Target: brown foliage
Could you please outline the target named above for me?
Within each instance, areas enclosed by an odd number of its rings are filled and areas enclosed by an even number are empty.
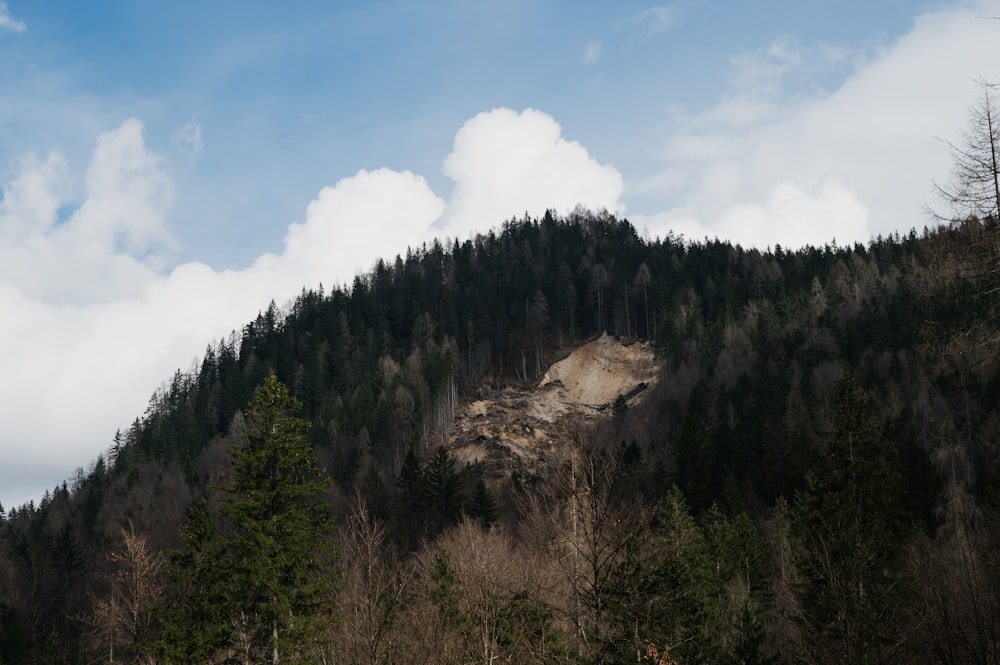
[[[94,650],[103,653],[118,653],[120,658],[125,661],[130,657],[138,663],[138,651],[143,639],[149,636],[154,621],[153,610],[163,593],[164,585],[161,576],[166,560],[162,552],[152,552],[144,535],[137,534],[130,520],[127,527],[120,530],[122,541],[121,548],[111,552],[106,556],[115,569],[109,579],[111,592],[105,597],[94,600],[91,624],[95,627],[92,637]]]

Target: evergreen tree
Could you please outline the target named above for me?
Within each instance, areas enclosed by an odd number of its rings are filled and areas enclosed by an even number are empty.
[[[461,480],[455,468],[455,462],[444,447],[439,447],[435,451],[427,465],[424,475],[426,485],[428,504],[428,513],[431,527],[433,531],[440,531],[456,523],[461,513],[463,498],[461,494]]]
[[[301,406],[272,373],[258,390],[246,416],[245,445],[232,447],[236,477],[220,507],[231,528],[224,552],[231,616],[241,618],[242,639],[250,645],[249,652],[267,654],[271,662],[293,658],[299,663],[309,660],[302,649],[321,636],[315,625],[329,603],[328,593],[336,571],[331,569],[327,556],[331,549],[332,525],[320,495],[331,483],[322,474],[306,438],[308,423],[296,416]]]
[[[496,503],[482,476],[476,482],[470,502],[467,510],[468,516],[475,520],[482,526],[487,527],[491,525],[496,521],[497,515],[497,510]]]
[[[171,552],[170,564],[165,573],[165,578],[173,594],[167,598],[162,612],[159,636],[153,646],[154,652],[169,662],[194,663],[205,663],[229,641],[229,628],[223,611],[222,594],[223,575],[220,563],[221,550],[214,525],[209,515],[207,503],[202,500],[191,507],[181,531],[181,550]]]
[[[849,370],[845,370],[829,401],[836,428],[820,467],[807,475],[805,488],[796,494],[792,525],[800,546],[797,563],[804,580],[799,593],[809,660],[816,662],[861,664],[891,662],[905,638],[906,586],[902,575],[903,553],[910,519],[903,511],[901,480],[892,456],[892,449],[881,437],[879,427],[869,410],[868,398]]]
[[[422,534],[426,515],[425,510],[425,482],[416,447],[411,445],[404,459],[402,467],[396,481],[394,504],[394,512],[397,524],[397,530],[404,539],[409,547],[415,546]]]
[[[301,406],[272,373],[257,391],[245,417],[244,444],[230,448],[236,474],[231,488],[226,488],[219,508],[227,528],[216,530],[206,505],[195,506],[182,531],[182,550],[174,553],[168,579],[176,595],[167,608],[157,650],[169,660],[193,663],[206,662],[224,648],[236,653],[241,662],[312,662],[312,647],[323,638],[319,623],[332,603],[331,586],[337,572],[330,563],[332,523],[320,495],[330,484],[317,465],[313,451],[305,438],[309,423],[295,416]]]
[[[760,586],[764,576],[764,551],[750,517],[744,512],[732,518],[726,515],[714,504],[705,515],[703,529],[707,549],[700,580],[710,591],[705,597],[707,609],[703,627],[705,635],[702,641],[710,645],[714,652],[716,662],[747,665],[766,662],[762,649],[765,635],[760,619],[762,611]]]

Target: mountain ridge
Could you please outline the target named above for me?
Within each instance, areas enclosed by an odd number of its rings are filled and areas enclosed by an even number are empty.
[[[746,548],[782,546],[764,526],[777,519],[806,524],[798,498],[820,491],[809,479],[840,472],[829,458],[838,420],[837,394],[864,391],[877,433],[900,476],[899,508],[920,538],[935,538],[963,504],[985,514],[1000,471],[1000,416],[993,407],[1000,385],[994,369],[936,372],[920,355],[926,321],[947,318],[961,299],[938,288],[930,256],[942,236],[937,232],[875,240],[867,246],[750,250],[719,241],[642,240],[630,224],[605,213],[510,221],[497,231],[463,242],[436,242],[376,266],[345,289],[305,291],[283,312],[273,304],[240,331],[208,348],[196,372],[175,374],[153,397],[145,414],[117,436],[109,453],[34,504],[9,509],[0,522],[1,660],[33,663],[53,639],[71,661],[91,650],[85,621],[93,594],[106,595],[116,567],[107,556],[121,541],[122,528],[133,528],[153,551],[176,550],[192,510],[233,482],[230,448],[244,445],[243,413],[258,386],[273,373],[299,401],[318,464],[334,482],[322,495],[330,517],[347,528],[358,520],[358,504],[382,527],[389,559],[432,561],[420,553],[458,537],[462,519],[524,536],[538,521],[553,520],[571,487],[590,487],[589,502],[655,542],[676,518],[651,517],[666,506],[699,529],[740,522]],[[569,373],[587,347],[644,355],[646,367],[614,388]],[[784,582],[762,569],[754,573],[752,616],[761,622],[760,650],[788,655],[791,648],[768,640],[793,629],[767,610]],[[553,454],[563,443],[539,444],[549,422],[574,390],[578,408],[559,431],[575,452],[568,457]],[[551,628],[571,640],[564,607],[551,606]],[[551,399],[550,413],[524,419],[533,394],[536,408]],[[478,413],[499,413],[485,430],[475,428]],[[547,557],[540,543],[530,556]]]

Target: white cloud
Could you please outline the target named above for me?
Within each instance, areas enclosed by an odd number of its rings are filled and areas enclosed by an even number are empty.
[[[653,37],[665,31],[675,24],[677,17],[677,11],[675,7],[664,5],[650,7],[630,17],[627,22],[636,24],[642,27],[647,38]]]
[[[94,302],[138,295],[155,277],[158,250],[171,248],[174,242],[164,226],[165,214],[172,200],[171,182],[163,170],[163,160],[146,149],[142,134],[142,124],[133,119],[98,137],[94,153],[86,174],[86,199],[62,224],[56,217],[69,192],[67,167],[62,157],[53,152],[44,163],[30,156],[22,160],[20,174],[4,190],[4,198],[0,205],[0,237],[13,241],[0,244],[0,280],[16,288],[29,297],[58,302]]]
[[[10,30],[16,32],[23,32],[27,30],[25,23],[15,19],[11,16],[7,4],[4,0],[0,0],[0,30]]]
[[[624,210],[620,199],[624,182],[618,171],[593,159],[581,144],[562,138],[560,126],[551,116],[530,108],[520,113],[507,109],[496,109],[478,115],[466,122],[456,135],[452,152],[444,161],[443,170],[456,184],[448,207],[435,231],[451,236],[467,234],[494,226],[500,221],[525,214],[540,215],[548,208],[566,214],[579,204],[592,209]]]
[[[420,175],[386,169],[359,172],[325,188],[307,205],[303,221],[288,226],[281,252],[264,254],[243,270],[218,270],[193,261],[164,272],[148,261],[149,253],[171,242],[163,223],[173,190],[162,158],[146,149],[139,121],[130,120],[100,137],[86,173],[86,198],[65,221],[56,219],[72,175],[66,162],[54,153],[45,160],[25,158],[0,203],[0,305],[0,348],[8,350],[0,386],[0,422],[4,422],[0,499],[8,507],[34,497],[88,463],[109,444],[116,428],[124,428],[145,410],[150,394],[178,368],[187,370],[208,344],[249,322],[272,299],[282,305],[305,287],[346,283],[381,257],[389,259],[435,234],[437,219],[449,235],[483,231],[527,210],[539,215],[547,208],[569,211],[578,204],[620,209],[621,177],[613,168],[600,165],[579,144],[562,139],[559,124],[542,112],[499,109],[475,117],[459,130],[443,169],[457,183],[450,204],[438,197]]]
[[[418,242],[444,210],[445,203],[432,192],[423,177],[384,168],[371,172],[362,170],[353,177],[343,179],[334,186],[324,188],[316,199],[308,205],[304,224],[292,224],[286,236],[282,272],[301,271],[295,279],[300,284],[330,283],[335,277],[344,281],[360,271],[368,271],[379,257],[390,259]]]
[[[109,248],[120,246],[131,255],[141,256],[148,250],[161,244],[170,245],[174,243],[164,226],[164,215],[172,200],[172,184],[162,169],[163,159],[147,150],[142,136],[143,126],[137,119],[126,120],[118,129],[98,136],[96,151],[87,172],[87,199],[70,220],[65,230],[75,236],[74,240],[95,242]]]
[[[806,192],[794,181],[788,180],[777,183],[762,203],[744,203],[732,205],[713,221],[707,224],[697,219],[677,213],[637,217],[634,222],[654,236],[665,237],[670,231],[689,240],[715,239],[730,240],[748,247],[772,248],[779,244],[787,248],[795,248],[807,245],[821,246],[835,239],[840,242],[858,238],[867,231],[869,212],[862,202],[836,178],[832,177],[822,182],[814,192]]]
[[[584,49],[582,60],[583,64],[588,65],[593,64],[599,61],[602,55],[603,45],[601,40],[596,40],[587,43]]]
[[[974,101],[976,75],[997,78],[991,63],[1000,62],[1000,40],[995,39],[996,22],[981,20],[982,8],[970,7],[926,14],[916,20],[912,30],[860,67],[833,92],[785,90],[784,79],[816,65],[786,41],[735,62],[739,83],[715,106],[694,116],[674,118],[661,152],[666,166],[660,173],[628,183],[630,193],[660,198],[667,212],[632,217],[636,223],[662,235],[671,227],[684,228],[689,236],[720,235],[745,245],[765,246],[777,242],[790,248],[803,243],[822,245],[836,237],[839,242],[866,242],[874,236],[921,227],[929,221],[921,210],[933,179],[947,177],[949,163],[933,136],[958,136],[964,128],[967,105]],[[816,215],[811,223],[803,225],[801,215],[789,215],[789,205],[778,203],[791,191],[799,209]],[[821,48],[818,58],[830,61],[828,50]]]
[[[67,166],[62,156],[52,151],[45,160],[41,162],[35,154],[25,155],[20,161],[18,174],[13,181],[3,188],[3,197],[0,201],[0,236],[6,246],[29,242],[36,242],[39,237],[45,235],[56,222],[58,210],[67,196],[65,183]]]

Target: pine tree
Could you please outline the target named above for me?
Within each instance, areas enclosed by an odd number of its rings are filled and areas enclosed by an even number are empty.
[[[411,445],[404,459],[402,467],[396,481],[394,501],[394,513],[398,531],[405,541],[406,545],[411,548],[415,546],[423,534],[423,525],[426,520],[425,505],[425,481],[416,447]]]
[[[322,473],[306,437],[309,424],[296,416],[301,407],[272,373],[258,390],[246,416],[245,445],[232,447],[236,477],[220,507],[231,529],[224,553],[230,588],[229,603],[232,616],[241,618],[242,640],[250,645],[249,652],[268,655],[271,662],[293,658],[298,662],[307,662],[303,647],[320,637],[316,625],[329,603],[328,594],[336,571],[331,569],[327,556],[330,552],[332,525],[320,495],[331,483]]]
[[[440,531],[456,523],[461,513],[463,498],[461,494],[461,480],[455,468],[455,462],[444,447],[438,447],[429,461],[424,472],[425,485],[427,493],[429,519],[432,531]]]
[[[337,571],[332,562],[332,524],[320,495],[331,483],[320,470],[306,436],[309,424],[296,416],[301,406],[272,373],[257,391],[244,417],[243,444],[230,448],[236,473],[232,486],[224,490],[218,511],[224,519],[224,528],[217,530],[208,505],[196,505],[182,531],[182,550],[173,554],[168,580],[175,595],[163,614],[163,627],[157,649],[167,660],[193,663],[209,661],[224,649],[238,655],[237,662],[312,662],[315,646],[323,641],[320,622],[332,606],[332,587]]]
[[[181,549],[171,552],[170,564],[165,573],[165,578],[172,593],[166,600],[160,613],[161,623],[158,637],[153,646],[153,651],[165,661],[194,664],[207,662],[231,640],[230,629],[224,610],[223,580],[221,543],[209,513],[207,502],[201,501],[191,506],[181,531]]]
[[[475,484],[472,496],[467,510],[468,516],[477,521],[481,526],[486,527],[492,525],[496,521],[497,515],[497,509],[495,500],[483,479],[479,478]]]

